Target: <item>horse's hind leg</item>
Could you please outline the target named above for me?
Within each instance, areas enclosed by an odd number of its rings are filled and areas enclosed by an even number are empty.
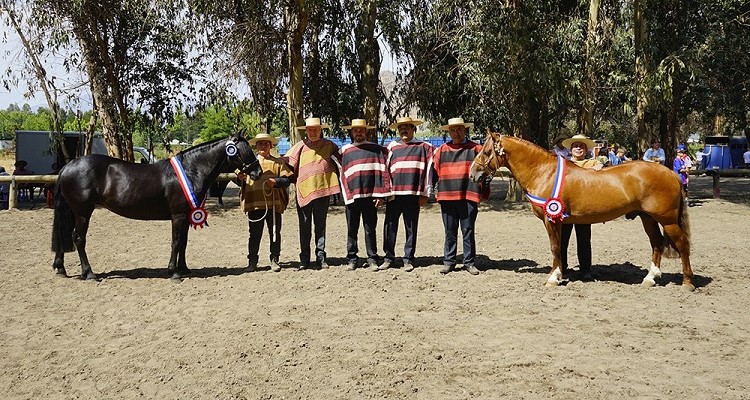
[[[675,223],[670,225],[665,225],[664,230],[667,235],[674,244],[680,255],[683,271],[683,288],[692,292],[695,288],[692,282],[693,272],[690,263],[690,242],[687,236],[681,227]]]
[[[652,249],[652,261],[647,276],[643,279],[642,284],[645,286],[652,286],[656,285],[656,280],[661,277],[660,262],[661,264],[663,239],[658,222],[648,214],[642,213],[640,215],[643,226],[649,238]]]
[[[81,279],[85,279],[88,280],[97,278],[93,272],[89,262],[85,248],[86,244],[86,237],[92,211],[86,213],[82,216],[76,216],[76,226],[73,233],[73,239],[80,258],[81,266]]]

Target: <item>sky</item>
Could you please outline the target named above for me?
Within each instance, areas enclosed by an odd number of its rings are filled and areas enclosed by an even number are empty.
[[[8,68],[17,73],[25,60],[23,52],[23,47],[15,32],[9,29],[4,23],[0,22],[0,73],[4,77]],[[42,92],[38,91],[32,94],[31,99],[24,96],[27,90],[25,82],[21,82],[19,87],[11,87],[9,91],[0,83],[0,109],[5,110],[9,105],[14,103],[21,107],[27,103],[34,109],[48,106]],[[43,60],[44,65],[51,75],[55,75],[58,88],[62,88],[77,85],[84,80],[80,77],[75,77],[66,81],[66,75],[58,60]],[[380,43],[382,58],[381,70],[394,71],[394,61],[388,45],[381,40]],[[91,109],[91,103],[88,91],[84,91],[81,105],[69,105],[63,98],[59,99],[64,108],[68,106],[73,109]]]

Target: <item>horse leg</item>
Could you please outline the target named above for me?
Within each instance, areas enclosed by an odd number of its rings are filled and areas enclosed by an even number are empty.
[[[53,263],[53,268],[56,274],[57,275],[63,277],[68,277],[64,265],[64,252],[58,249],[55,253],[55,257]]]
[[[664,230],[676,247],[681,259],[683,272],[683,281],[682,286],[684,290],[693,291],[695,288],[692,282],[693,272],[690,263],[690,242],[687,236],[681,227],[676,224],[664,225]]]
[[[85,248],[86,244],[86,237],[91,215],[93,210],[87,212],[82,215],[76,216],[76,226],[73,232],[73,239],[80,258],[81,266],[81,279],[90,280],[94,280],[98,278],[93,272],[89,262]]]
[[[168,272],[173,279],[179,279],[186,275],[190,274],[189,268],[187,268],[184,255],[187,241],[187,236],[189,225],[188,219],[186,215],[174,215],[172,219],[172,244],[170,260],[168,266]]]
[[[661,277],[660,265],[662,256],[662,247],[664,239],[661,233],[658,222],[648,214],[642,213],[640,215],[643,226],[649,238],[652,249],[652,261],[647,276],[642,280],[642,285],[650,287],[656,285],[656,280]]]
[[[545,225],[550,241],[550,249],[552,253],[553,259],[552,267],[545,286],[549,287],[558,286],[562,281],[562,275],[561,248],[562,223],[552,223],[546,219]]]

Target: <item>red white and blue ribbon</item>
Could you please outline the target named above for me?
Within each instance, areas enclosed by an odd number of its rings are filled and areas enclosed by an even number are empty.
[[[570,216],[565,212],[565,208],[560,198],[563,186],[566,167],[566,161],[562,156],[558,155],[557,160],[557,169],[552,194],[548,199],[539,197],[526,193],[526,195],[532,204],[541,207],[548,219],[553,222],[561,222],[565,217]]]
[[[205,199],[199,204],[195,195],[191,184],[187,177],[180,161],[175,157],[170,158],[170,162],[176,174],[178,181],[189,204],[191,209],[190,216],[190,222],[194,229],[201,227],[208,226],[207,219],[207,212],[204,207],[205,203]]]

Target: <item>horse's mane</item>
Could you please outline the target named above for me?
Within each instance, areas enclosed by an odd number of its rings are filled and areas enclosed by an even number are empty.
[[[190,147],[181,151],[176,154],[176,156],[182,156],[187,155],[193,152],[199,151],[203,151],[205,148],[212,147],[219,142],[224,142],[229,138],[219,138]]]
[[[532,151],[539,154],[539,157],[546,157],[551,158],[556,156],[550,151],[532,142],[522,138],[510,135],[502,135],[502,140],[509,139],[511,142],[528,147],[530,151]]]

